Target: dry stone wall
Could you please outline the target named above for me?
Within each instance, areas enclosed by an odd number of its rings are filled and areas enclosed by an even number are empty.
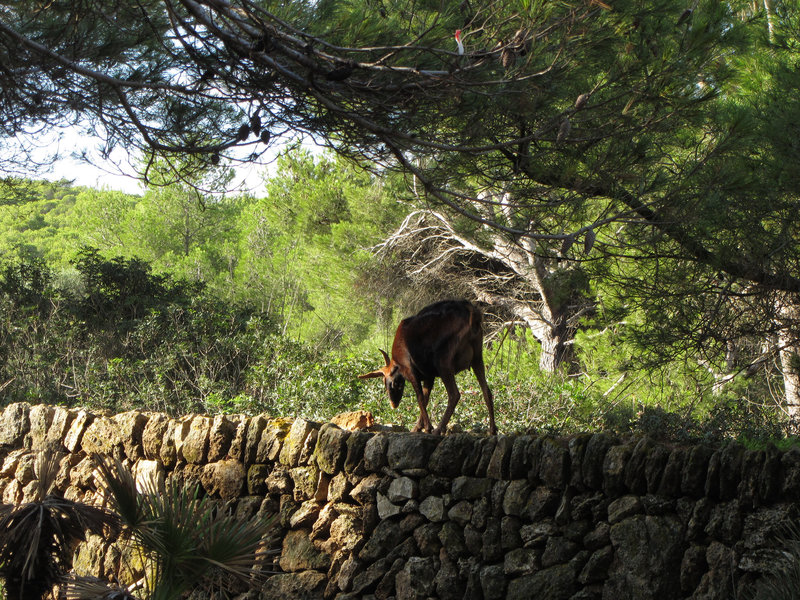
[[[43,447],[63,452],[58,486],[68,499],[97,502],[91,454],[97,452],[129,462],[138,476],[199,482],[205,492],[245,518],[258,512],[279,514],[281,530],[280,574],[271,576],[255,596],[261,599],[479,599],[729,599],[745,594],[780,555],[774,536],[787,522],[797,519],[800,494],[800,451],[749,450],[736,443],[714,448],[702,445],[671,446],[641,436],[623,440],[602,432],[561,438],[529,435],[487,437],[461,433],[438,437],[426,434],[355,431],[299,419],[193,415],[174,420],[160,414],[133,412],[111,415],[39,405],[15,404],[5,407],[0,420],[0,491],[4,503],[20,503],[31,497],[34,455]],[[121,576],[121,550],[109,541],[93,538],[77,547],[76,570],[106,578]]]

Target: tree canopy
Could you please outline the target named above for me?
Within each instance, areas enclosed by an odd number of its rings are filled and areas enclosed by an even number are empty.
[[[611,290],[621,308],[634,305],[641,310],[642,338],[654,355],[700,349],[716,362],[741,340],[776,338],[790,369],[796,346],[800,261],[797,227],[800,102],[796,98],[800,12],[793,2],[755,4],[742,0],[614,0],[414,2],[405,1],[130,0],[111,4],[94,0],[25,1],[0,9],[0,118],[7,139],[81,121],[108,141],[163,159],[179,177],[223,159],[261,161],[275,137],[298,131],[377,170],[401,169],[432,203],[490,230],[550,261],[582,261],[598,286]],[[451,36],[461,29],[462,55]],[[154,157],[142,170],[152,177]]]

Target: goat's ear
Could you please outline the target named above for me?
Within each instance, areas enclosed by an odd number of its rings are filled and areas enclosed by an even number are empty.
[[[379,349],[385,360],[386,366],[389,366],[390,364],[390,359],[385,350]]]
[[[358,375],[359,380],[360,379],[364,379],[381,377],[385,377],[385,374],[383,370],[377,370],[372,372],[360,375]]]

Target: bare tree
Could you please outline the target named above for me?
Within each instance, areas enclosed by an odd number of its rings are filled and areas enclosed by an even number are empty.
[[[419,209],[410,213],[399,228],[378,248],[378,255],[391,262],[393,269],[400,269],[415,287],[424,289],[444,283],[450,290],[489,305],[489,309],[500,321],[493,326],[510,327],[521,325],[529,329],[541,346],[540,367],[546,371],[554,371],[563,363],[571,363],[573,337],[581,316],[591,309],[592,303],[587,296],[587,282],[577,262],[569,262],[528,238],[515,239],[486,227],[480,236],[468,231],[459,232],[451,220],[443,213],[428,209]]]

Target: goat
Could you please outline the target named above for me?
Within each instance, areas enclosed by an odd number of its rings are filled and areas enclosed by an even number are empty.
[[[487,384],[482,352],[483,341],[482,314],[470,301],[438,301],[423,309],[417,314],[402,320],[397,329],[393,343],[391,360],[384,350],[380,350],[385,360],[385,366],[366,374],[358,375],[360,379],[383,377],[391,406],[396,409],[401,401],[406,380],[410,382],[415,392],[420,410],[420,415],[412,431],[431,432],[431,424],[427,409],[430,395],[436,376],[442,380],[448,395],[448,404],[439,426],[433,430],[434,434],[443,434],[461,396],[456,384],[455,374],[471,367],[481,388],[489,416],[489,430],[492,435],[496,434],[492,393]]]

